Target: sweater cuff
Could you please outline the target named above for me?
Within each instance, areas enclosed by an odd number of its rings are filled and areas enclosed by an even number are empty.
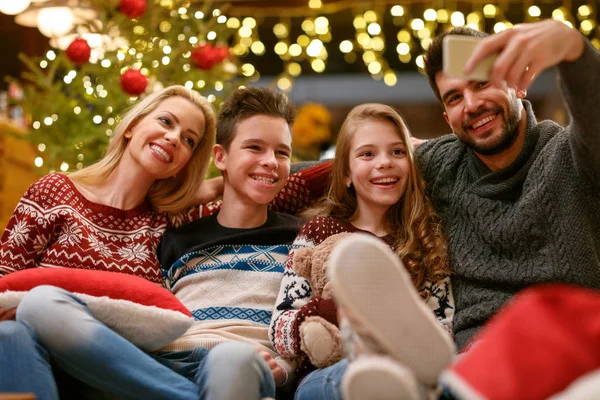
[[[319,296],[318,298],[318,302],[316,306],[318,315],[326,320],[332,324],[338,326],[337,312],[337,308],[336,304],[333,300],[329,299],[324,299]]]
[[[313,296],[306,304],[299,309],[292,325],[292,333],[294,340],[293,346],[295,354],[300,354],[302,353],[300,345],[301,341],[300,339],[299,328],[303,321],[308,317],[315,316],[319,316],[331,323],[337,326],[337,308],[334,301],[329,299],[324,299],[320,296]]]

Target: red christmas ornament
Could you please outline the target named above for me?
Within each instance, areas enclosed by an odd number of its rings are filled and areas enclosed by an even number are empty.
[[[144,92],[147,86],[148,82],[147,78],[138,70],[129,69],[121,76],[120,81],[122,89],[127,93],[131,95],[137,96]]]
[[[77,38],[70,44],[66,50],[66,55],[70,61],[77,65],[81,65],[89,61],[91,50],[89,45],[85,39]]]
[[[194,64],[199,68],[203,70],[208,70],[212,69],[215,65],[221,62],[229,56],[229,48],[224,45],[220,45],[214,46],[209,43],[199,45],[192,50],[191,58]]]
[[[229,57],[229,49],[227,46],[223,45],[218,45],[214,47],[214,51],[218,60],[218,62],[222,62],[224,60],[228,57]]]
[[[119,10],[124,14],[130,18],[137,18],[141,16],[145,13],[147,6],[146,0],[121,0],[119,4]]]
[[[214,47],[209,43],[205,44],[199,45],[192,50],[191,58],[194,64],[199,68],[203,70],[210,70],[213,66],[219,62],[217,53],[215,51]]]

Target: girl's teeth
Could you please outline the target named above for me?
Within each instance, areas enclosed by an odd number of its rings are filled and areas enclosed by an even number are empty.
[[[386,178],[384,179],[374,180],[373,182],[374,184],[389,183],[393,183],[397,182],[398,179],[394,178]]]

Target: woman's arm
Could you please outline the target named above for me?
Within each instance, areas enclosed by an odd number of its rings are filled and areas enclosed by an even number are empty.
[[[326,161],[291,174],[284,187],[270,205],[272,210],[296,215],[316,202],[325,192],[329,184],[329,178],[331,171],[331,161]],[[222,195],[223,177],[218,177],[205,180],[199,189],[197,197],[200,205],[191,207],[181,212],[169,215],[168,222],[168,228],[175,228],[185,224],[210,215],[220,210],[223,201],[215,199]]]
[[[271,208],[275,211],[296,215],[313,204],[326,193],[329,184],[329,180],[331,172],[332,161],[328,160],[317,164],[311,167],[298,171],[290,176],[284,187],[271,204]]]

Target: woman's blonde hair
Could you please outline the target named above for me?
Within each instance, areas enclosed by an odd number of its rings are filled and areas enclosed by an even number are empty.
[[[350,174],[350,155],[352,139],[361,124],[370,121],[385,121],[394,125],[407,150],[407,156],[409,163],[409,172],[407,185],[403,198],[386,211],[386,219],[389,223],[388,230],[396,238],[395,251],[403,261],[417,289],[421,289],[426,280],[435,280],[448,276],[447,246],[440,224],[440,219],[434,211],[425,193],[425,184],[415,163],[414,150],[409,131],[401,116],[391,107],[381,104],[363,104],[353,108],[345,119],[337,139],[335,158],[333,162],[330,189],[321,204],[306,215],[326,215],[349,221],[357,210],[357,198],[353,187],[349,188],[345,185]]]
[[[132,128],[142,119],[156,109],[161,102],[171,97],[178,96],[186,99],[198,106],[203,111],[205,123],[200,132],[204,132],[190,160],[181,172],[176,177],[154,181],[147,195],[147,199],[156,210],[163,212],[178,212],[197,203],[196,193],[206,173],[215,139],[216,133],[216,120],[214,108],[208,100],[197,92],[178,85],[167,87],[146,97],[137,103],[124,114],[114,131],[105,155],[101,160],[90,166],[71,174],[70,177],[83,183],[92,184],[100,183],[107,178],[119,163],[126,149],[128,142],[124,133]]]

